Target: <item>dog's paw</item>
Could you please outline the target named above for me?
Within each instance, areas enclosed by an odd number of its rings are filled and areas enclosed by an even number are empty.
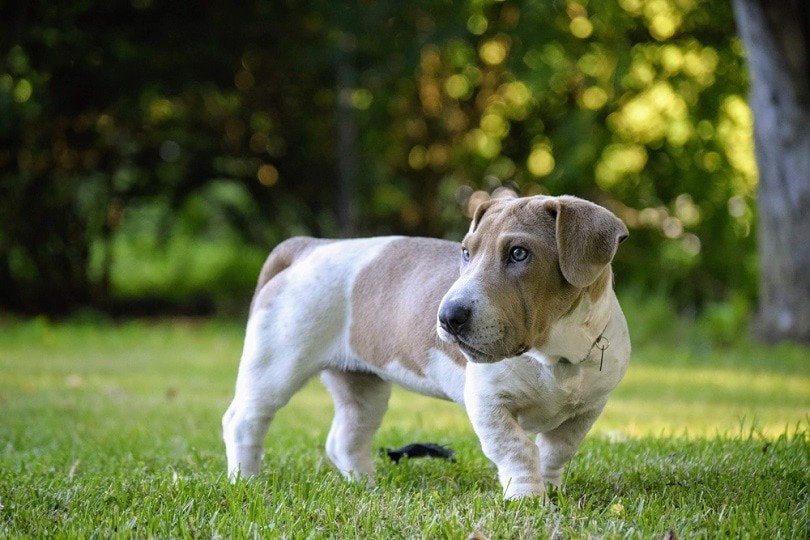
[[[369,487],[373,487],[376,485],[375,476],[373,470],[369,471],[349,470],[340,470],[340,472],[348,481]]]
[[[536,498],[545,496],[545,488],[542,482],[518,483],[509,482],[504,489],[504,500],[517,500],[527,498]]]

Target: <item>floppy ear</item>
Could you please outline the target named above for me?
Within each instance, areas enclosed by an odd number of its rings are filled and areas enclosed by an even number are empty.
[[[625,240],[629,234],[627,227],[613,213],[598,205],[572,196],[564,196],[544,201],[546,207],[556,218],[556,239],[561,270],[566,280],[576,287],[583,288],[594,282],[607,265],[612,261],[619,243]]]

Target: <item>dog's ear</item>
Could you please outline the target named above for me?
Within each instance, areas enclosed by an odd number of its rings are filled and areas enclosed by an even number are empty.
[[[478,205],[475,210],[473,216],[471,224],[470,223],[469,233],[473,233],[477,228],[482,218],[485,213],[496,201],[495,199],[489,198]]]
[[[473,233],[477,228],[483,216],[488,209],[496,203],[504,201],[518,198],[518,195],[511,188],[499,187],[495,191],[476,207],[473,213],[473,218],[470,226],[469,233]]]
[[[563,196],[544,201],[544,205],[556,220],[555,232],[561,270],[566,280],[576,287],[584,288],[594,282],[607,265],[612,261],[619,243],[625,240],[630,235],[624,223],[608,210],[596,204],[572,196]]]

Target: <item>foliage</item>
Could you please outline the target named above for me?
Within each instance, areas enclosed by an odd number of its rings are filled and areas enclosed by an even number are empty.
[[[720,351],[695,344],[698,330],[686,322],[660,329],[643,302],[625,301],[632,327],[642,327],[630,369],[594,430],[567,469],[562,497],[551,507],[536,501],[503,503],[493,468],[482,454],[466,417],[459,406],[397,390],[374,446],[396,446],[417,440],[452,444],[459,462],[411,460],[396,466],[378,459],[377,488],[349,483],[327,463],[323,447],[332,412],[329,395],[317,381],[309,385],[279,412],[269,432],[263,475],[256,481],[231,487],[224,479],[225,462],[219,420],[232,394],[243,328],[230,322],[135,322],[119,325],[78,321],[55,325],[40,317],[26,322],[0,321],[0,442],[0,535],[4,537],[174,536],[367,537],[465,537],[476,529],[489,538],[626,536],[661,537],[670,529],[679,537],[722,537],[803,538],[807,536],[810,380],[806,369],[807,351],[797,346],[764,347],[741,340]]]
[[[331,2],[182,3],[153,0],[90,2],[17,4],[0,8],[0,209],[0,288],[5,307],[37,312],[90,303],[106,306],[117,262],[115,246],[134,222],[149,214],[157,243],[185,231],[201,242],[233,241],[266,249],[292,233],[322,235],[404,233],[460,238],[472,207],[496,187],[508,184],[523,193],[577,194],[607,205],[629,224],[632,238],[618,253],[620,280],[672,295],[680,306],[696,306],[737,295],[752,301],[756,286],[752,201],[756,180],[741,47],[734,34],[731,7],[706,0],[622,0],[617,2],[506,0],[335,3]]]

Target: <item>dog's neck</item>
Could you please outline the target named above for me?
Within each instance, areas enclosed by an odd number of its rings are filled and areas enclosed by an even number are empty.
[[[592,357],[597,349],[608,330],[612,312],[612,289],[608,287],[594,301],[587,290],[583,290],[582,297],[574,309],[557,321],[552,324],[548,340],[545,345],[529,349],[524,355],[546,364],[555,364],[561,362],[579,364]]]

